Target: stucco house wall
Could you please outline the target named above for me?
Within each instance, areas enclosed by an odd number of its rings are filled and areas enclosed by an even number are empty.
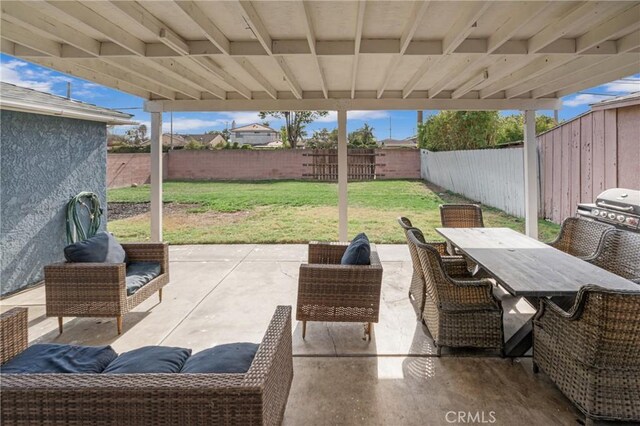
[[[2,109],[0,117],[0,291],[2,295],[16,291],[43,279],[43,266],[64,260],[63,249],[66,245],[65,222],[65,207],[70,197],[82,191],[91,191],[98,194],[105,212],[101,226],[106,227],[106,123],[12,111]]]

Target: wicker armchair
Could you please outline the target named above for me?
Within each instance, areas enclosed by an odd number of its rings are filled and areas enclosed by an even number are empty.
[[[160,303],[162,299],[162,289],[169,281],[168,244],[160,243],[122,244],[130,262],[158,262],[161,266],[161,274],[131,295],[127,297],[126,284],[126,263],[115,264],[99,263],[59,263],[44,267],[46,298],[46,316],[58,316],[59,332],[63,333],[63,317],[116,317],[118,334],[122,334],[122,316],[153,294],[158,291]]]
[[[533,352],[534,372],[541,368],[558,387],[587,417],[587,424],[592,424],[594,419],[640,422],[640,334],[640,322],[637,317],[640,310],[640,292],[607,290],[597,286],[586,286],[580,290],[571,309],[566,312],[546,298],[541,299],[540,307],[534,319],[534,343]]]
[[[418,231],[416,234],[420,242],[428,244],[438,251],[441,257],[449,275],[458,278],[471,278],[471,273],[467,268],[467,264],[462,256],[447,256],[447,246],[445,242],[426,242],[422,233],[418,228],[414,228],[410,220],[405,217],[399,217],[398,222],[404,231],[412,261],[413,272],[409,292],[409,299],[418,313],[418,317],[421,321],[424,307],[425,289],[425,281],[424,276],[416,248],[408,236],[408,230],[414,230]]]
[[[365,335],[370,341],[374,323],[379,321],[379,309],[383,269],[375,245],[371,245],[370,265],[341,265],[340,261],[348,245],[347,243],[331,243],[309,242],[308,263],[300,265],[296,315],[296,319],[303,322],[302,337],[306,337],[306,321],[346,322],[366,322]]]
[[[279,425],[282,421],[293,377],[290,306],[278,306],[248,371],[242,374],[37,374],[3,374],[0,398],[0,424],[92,425],[97,424],[116,425]],[[25,308],[15,308],[0,317],[1,330],[0,341],[2,364],[27,348],[27,312]]]
[[[441,347],[473,347],[498,349],[503,356],[504,335],[502,318],[503,314],[501,303],[492,293],[493,285],[489,279],[455,279],[448,273],[448,269],[438,251],[429,245],[421,242],[421,233],[417,230],[408,230],[408,237],[416,248],[425,279],[426,288],[423,315],[423,319],[432,336],[437,347],[437,354],[441,355]]]
[[[615,229],[611,229],[603,233],[598,250],[592,257],[586,258],[584,260],[636,283],[640,285],[640,234],[628,231]]]
[[[601,238],[604,232],[614,228],[613,225],[574,217],[569,217],[563,221],[560,232],[557,238],[548,244],[557,249],[579,258],[586,258],[594,255],[597,250]]]

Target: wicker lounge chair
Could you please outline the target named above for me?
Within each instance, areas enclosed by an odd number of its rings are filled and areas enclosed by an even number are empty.
[[[636,233],[628,231],[615,229],[610,229],[603,234],[597,252],[591,257],[584,259],[587,261],[638,284],[640,284],[640,233]]]
[[[541,368],[558,387],[587,417],[587,424],[592,424],[594,419],[640,422],[640,331],[640,322],[637,317],[640,310],[640,292],[613,291],[594,286],[586,286],[580,290],[571,309],[566,312],[548,299],[543,298],[539,310],[534,319],[534,345],[533,358],[534,372]]]
[[[349,243],[331,243],[309,242],[308,263],[300,265],[296,315],[296,319],[303,322],[302,337],[306,337],[306,321],[346,322],[360,322],[365,323],[365,335],[370,341],[373,328],[373,324],[378,322],[383,269],[375,245],[371,245],[370,265],[341,265],[340,261]]]
[[[63,317],[116,317],[118,334],[122,334],[122,316],[158,291],[160,303],[162,299],[162,289],[169,281],[168,245],[161,243],[122,244],[130,262],[158,262],[161,266],[160,274],[131,295],[127,296],[125,275],[126,271],[125,263],[114,264],[100,263],[60,263],[44,267],[46,298],[46,315],[58,317],[60,334],[63,332]]]
[[[412,242],[408,237],[408,231],[414,229],[419,231],[419,229],[412,226],[412,222],[407,217],[399,217],[398,222],[404,231],[412,261],[413,272],[409,292],[409,298],[418,314],[418,318],[422,321],[422,313],[424,308],[425,286],[425,281],[424,276],[416,248]],[[468,271],[466,262],[462,256],[447,256],[447,246],[445,242],[426,242],[422,233],[419,232],[419,240],[423,243],[428,244],[438,251],[442,258],[444,263],[448,268],[448,273],[457,277],[471,277],[471,273]]]
[[[559,235],[555,240],[549,243],[550,246],[567,253],[580,258],[586,258],[594,255],[597,250],[601,238],[604,232],[615,227],[602,222],[598,222],[574,217],[569,217],[563,221]]]
[[[0,420],[3,425],[26,424],[53,424],[168,425],[279,425],[282,421],[293,377],[291,330],[291,306],[278,306],[249,369],[243,374],[33,374],[3,374],[0,398]],[[27,348],[27,309],[15,308],[1,316],[0,352],[2,364]]]
[[[498,349],[503,356],[504,335],[502,318],[503,314],[501,303],[492,293],[493,285],[489,279],[454,279],[438,251],[429,245],[421,242],[422,234],[416,229],[408,231],[408,238],[415,245],[423,272],[426,285],[423,319],[432,336],[437,347],[437,354],[441,355],[441,347],[473,347]]]

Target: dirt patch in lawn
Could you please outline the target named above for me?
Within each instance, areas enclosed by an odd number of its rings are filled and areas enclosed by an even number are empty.
[[[163,203],[163,213],[166,218],[172,219],[179,223],[183,220],[193,224],[207,224],[215,221],[234,222],[244,219],[251,215],[252,211],[224,212],[219,212],[211,210],[204,210],[200,204],[184,203]],[[133,203],[112,202],[108,204],[108,217],[109,221],[113,221],[131,218],[143,218],[149,216],[150,210],[150,202]]]

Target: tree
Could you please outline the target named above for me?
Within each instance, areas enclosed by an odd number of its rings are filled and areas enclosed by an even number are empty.
[[[519,114],[514,115],[501,117],[500,128],[498,134],[498,144],[521,141],[524,139],[524,120],[523,115]],[[536,134],[539,134],[551,129],[556,126],[555,121],[551,117],[544,115],[536,115]]]
[[[291,148],[296,149],[298,141],[300,141],[305,134],[305,127],[317,119],[328,115],[328,111],[261,111],[259,114],[260,119],[264,120],[267,117],[271,117],[274,119],[284,119],[287,133],[287,140]]]
[[[439,113],[430,117],[424,123],[418,124],[419,147],[433,151],[475,149],[489,147],[496,145],[500,119],[498,111],[440,111]]]
[[[136,128],[132,128],[126,131],[124,137],[127,142],[134,145],[138,145],[141,144],[147,140],[147,128],[143,123]]]
[[[348,134],[348,143],[350,147],[355,148],[373,148],[377,146],[376,138],[373,133],[373,128],[366,123],[362,127]]]
[[[315,131],[314,132],[311,138],[307,140],[306,146],[310,148],[317,149],[331,149],[337,147],[337,129],[330,131],[324,127],[323,129]]]

